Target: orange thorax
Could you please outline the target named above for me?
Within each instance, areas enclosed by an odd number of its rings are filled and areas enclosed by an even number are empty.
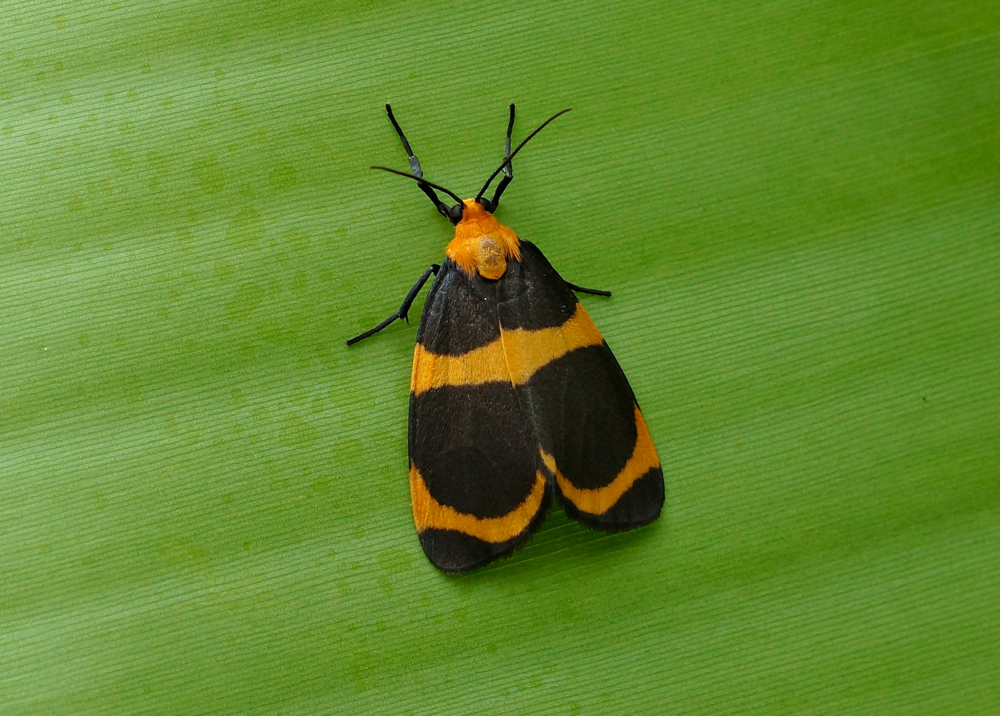
[[[447,245],[446,255],[471,277],[477,273],[487,279],[498,279],[504,274],[508,259],[520,260],[519,239],[511,229],[501,224],[474,199],[466,199],[464,203],[463,219],[455,226],[455,238]]]

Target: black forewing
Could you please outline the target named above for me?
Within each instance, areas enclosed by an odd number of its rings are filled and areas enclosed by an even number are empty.
[[[419,471],[433,499],[463,514],[481,518],[500,518],[514,511],[532,492],[540,466],[530,421],[510,380],[472,385],[444,385],[418,394],[411,392],[409,419],[409,451],[411,462]],[[469,276],[447,259],[427,297],[416,341],[433,354],[457,358],[500,339],[497,309],[498,282]],[[549,500],[548,493],[529,527],[503,542],[488,542],[466,533],[461,529],[423,529],[419,536],[429,560],[444,571],[465,572],[506,555],[525,542],[543,518]]]
[[[519,389],[529,413],[535,436],[542,449],[554,457],[562,476],[577,488],[592,490],[610,485],[622,472],[633,453],[637,441],[636,403],[632,390],[617,361],[606,343],[578,348],[552,360],[540,369]],[[524,329],[535,330],[560,326],[575,314],[578,299],[540,251],[531,242],[521,241],[521,263],[512,263],[501,281],[498,314],[502,330]],[[626,529],[651,522],[659,515],[664,497],[662,473],[658,465],[644,474],[602,515],[581,511],[556,488],[557,498],[568,514],[589,527],[610,531]]]

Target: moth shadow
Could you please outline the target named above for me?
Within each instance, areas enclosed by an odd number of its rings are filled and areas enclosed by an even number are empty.
[[[525,545],[508,556],[476,570],[463,574],[448,575],[449,580],[466,585],[485,584],[518,578],[531,580],[535,577],[551,576],[554,572],[577,571],[583,567],[600,568],[604,565],[620,563],[643,551],[651,542],[664,539],[668,525],[664,515],[649,525],[625,531],[605,532],[589,529],[567,516],[561,508],[554,505],[550,510],[543,524]]]

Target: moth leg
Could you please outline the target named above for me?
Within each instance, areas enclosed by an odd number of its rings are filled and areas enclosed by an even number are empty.
[[[398,311],[378,324],[373,328],[348,340],[346,345],[350,346],[380,331],[390,325],[397,320],[403,320],[409,323],[408,318],[408,312],[417,295],[432,274],[436,275],[440,269],[440,265],[434,264],[427,268],[407,294]]]
[[[578,286],[572,283],[567,282],[568,287],[575,292],[610,297],[611,293],[610,291],[586,288]]]

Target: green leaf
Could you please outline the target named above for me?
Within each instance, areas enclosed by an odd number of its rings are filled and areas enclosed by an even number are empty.
[[[995,713],[999,710],[1000,492],[1000,133],[1000,9],[987,2],[556,3],[119,1],[9,0],[0,4],[0,208],[0,575],[0,701],[4,714],[581,713]],[[412,527],[406,473],[406,405],[414,326],[399,324],[348,350],[343,341],[393,312],[419,272],[440,258],[451,231],[412,182],[367,170],[370,164],[407,165],[382,106],[390,100],[430,179],[471,195],[501,159],[508,102],[518,103],[517,140],[558,109],[574,107],[522,151],[498,217],[541,248],[566,279],[615,293],[583,299],[628,373],[664,462],[668,497],[662,520],[632,534],[596,535],[555,512],[527,547],[505,562],[461,578],[442,575],[425,561]]]

